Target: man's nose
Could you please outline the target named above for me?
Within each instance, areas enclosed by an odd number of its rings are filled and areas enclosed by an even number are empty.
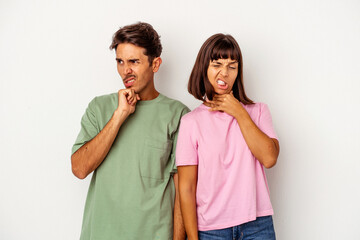
[[[124,67],[124,72],[127,76],[127,74],[131,74],[132,72],[131,66],[130,66],[126,64]]]

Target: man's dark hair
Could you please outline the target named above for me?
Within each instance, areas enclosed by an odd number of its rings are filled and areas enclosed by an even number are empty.
[[[151,67],[152,62],[155,58],[160,56],[162,51],[162,46],[160,41],[160,37],[158,34],[150,24],[142,22],[137,23],[133,24],[122,27],[113,35],[112,44],[111,42],[110,49],[115,49],[116,51],[118,45],[122,43],[130,43],[145,49],[144,53],[148,58]]]
[[[206,96],[210,101],[215,93],[215,92],[213,87],[209,81],[207,74],[208,69],[210,61],[221,59],[225,59],[229,58],[238,62],[238,73],[232,89],[234,97],[244,104],[251,104],[254,102],[246,96],[243,83],[243,67],[242,56],[240,48],[238,44],[234,38],[230,35],[220,34],[220,33],[212,36],[206,40],[199,51],[193,68],[190,77],[188,84],[188,89],[189,93],[193,95],[197,99],[204,101]]]

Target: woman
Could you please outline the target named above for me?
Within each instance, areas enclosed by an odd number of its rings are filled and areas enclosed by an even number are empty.
[[[262,103],[255,103],[246,96],[243,85],[242,72],[243,65],[241,51],[235,39],[231,35],[215,34],[205,41],[199,52],[188,83],[188,90],[196,98],[203,101],[201,105],[182,118],[178,137],[176,155],[176,163],[178,167],[180,204],[188,240],[205,239],[275,239],[272,217],[273,211],[270,200],[264,167],[269,168],[275,165],[279,152],[279,144],[272,125],[271,116],[267,106]]]

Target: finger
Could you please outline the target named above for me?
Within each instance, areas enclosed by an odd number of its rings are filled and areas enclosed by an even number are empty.
[[[216,106],[215,105],[215,104],[210,102],[207,102],[203,104],[206,106],[211,108]]]
[[[208,102],[204,102],[204,105],[208,107],[212,107],[212,104],[211,103],[207,101]]]
[[[209,101],[208,103],[214,106],[218,106],[223,102],[216,100],[211,100],[213,101]]]
[[[127,99],[130,100],[130,99],[134,99],[135,96],[130,93],[127,95]]]
[[[125,89],[123,90],[124,94],[124,95],[128,96],[133,97],[135,94],[133,89]]]
[[[210,103],[210,107],[213,108],[218,106],[218,105],[214,103]]]
[[[125,88],[125,90],[121,90],[120,89],[119,94],[122,94],[124,96],[128,96],[128,92]]]
[[[131,91],[127,91],[127,95],[126,95],[128,100],[134,96],[132,94]]]
[[[212,112],[213,111],[220,111],[220,108],[216,106],[214,107],[212,107],[208,110]]]
[[[119,101],[127,101],[127,95],[126,91],[124,91],[123,89],[118,91],[118,95]]]
[[[224,96],[216,95],[218,96],[214,96],[213,99],[213,100],[222,101],[226,98]]]
[[[135,97],[136,94],[134,89],[131,89],[131,96]]]
[[[138,94],[135,94],[133,97],[133,103],[136,104],[137,102],[138,100],[139,102],[140,98]]]
[[[132,103],[135,104],[136,104],[138,100],[137,99],[135,95],[132,99]]]

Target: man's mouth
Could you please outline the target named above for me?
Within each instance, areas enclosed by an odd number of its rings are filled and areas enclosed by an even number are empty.
[[[124,84],[126,88],[128,88],[132,86],[135,82],[135,76],[129,76],[124,79]]]

